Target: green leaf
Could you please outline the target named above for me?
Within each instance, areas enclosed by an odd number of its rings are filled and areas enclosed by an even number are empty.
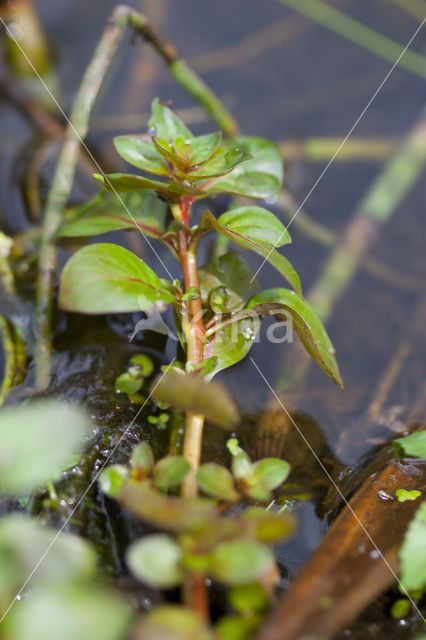
[[[269,601],[268,595],[260,584],[256,583],[233,586],[229,591],[228,596],[228,600],[231,606],[237,611],[243,613],[248,613],[263,612],[268,607]]]
[[[177,532],[192,532],[205,531],[209,525],[216,517],[216,508],[212,500],[196,499],[187,499],[168,497],[142,483],[131,483],[125,486],[120,497],[125,506],[140,518],[166,530]]]
[[[154,136],[152,138],[152,142],[155,148],[159,154],[167,160],[175,167],[185,167],[187,163],[174,149],[169,143],[162,139]]]
[[[257,318],[248,318],[234,323],[228,324],[221,329],[214,333],[206,348],[206,354],[217,359],[215,367],[205,378],[211,380],[218,372],[235,364],[244,358],[250,350],[254,343],[260,324]]]
[[[229,471],[224,467],[215,463],[208,463],[201,465],[197,472],[197,481],[200,488],[204,493],[221,500],[232,501],[238,500],[239,496],[238,492],[235,489],[233,477]]]
[[[137,191],[143,189],[153,190],[165,194],[167,193],[167,183],[153,180],[134,174],[116,173],[105,175],[98,174],[94,174],[94,178],[103,184],[109,191],[118,192],[128,192]]]
[[[222,176],[230,172],[238,166],[250,160],[252,156],[242,149],[230,147],[218,147],[209,159],[200,165],[196,165],[184,173],[191,179],[197,180]]]
[[[221,618],[216,625],[216,631],[218,636],[218,640],[247,640],[248,638],[252,638],[252,635],[258,625],[258,621],[253,617],[244,617],[233,615],[228,615]]]
[[[103,469],[99,476],[99,484],[103,492],[111,498],[117,498],[121,492],[122,488],[126,485],[130,478],[130,472],[128,468],[122,465],[110,465],[104,469]]]
[[[400,551],[401,575],[401,581],[404,587],[409,591],[423,589],[426,585],[426,503],[422,503],[409,526]]]
[[[183,411],[189,411],[193,413],[202,415],[213,423],[225,428],[230,428],[238,422],[239,414],[236,405],[224,387],[219,383],[215,382],[207,383],[205,377],[186,375],[175,370],[171,370],[154,384],[153,395],[156,401],[160,401]]]
[[[205,622],[199,614],[193,611],[177,605],[163,605],[155,608],[143,617],[137,626],[132,636],[133,640],[215,640],[215,636],[207,627]]]
[[[406,501],[410,501],[415,500],[422,495],[421,491],[415,490],[408,491],[404,489],[399,489],[395,492],[396,498],[397,496],[398,501],[402,503]]]
[[[72,534],[58,532],[56,529],[45,527],[34,519],[20,513],[15,513],[2,516],[0,520],[0,557],[8,561],[13,568],[8,585],[3,585],[6,589],[6,595],[10,595],[11,590],[20,589],[23,583],[30,575],[37,565],[37,570],[34,581],[52,584],[71,579],[92,577],[95,573],[97,560],[95,552],[88,542]],[[2,581],[0,577],[0,596],[1,594]],[[44,560],[38,565],[41,558]]]
[[[221,223],[222,216],[217,220],[209,210],[205,210],[202,217],[199,227],[200,230],[206,230],[213,229],[239,246],[253,251],[264,257],[284,276],[295,290],[301,295],[301,289],[300,280],[294,268],[289,261],[276,250],[272,244],[266,241],[247,237],[242,234],[238,231],[222,224]]]
[[[226,141],[226,143],[243,150],[251,155],[253,159],[235,168],[231,173],[216,180],[205,189],[208,194],[227,193],[257,198],[267,198],[277,194],[282,184],[283,174],[283,164],[279,148],[275,143],[261,138],[240,136]]]
[[[216,133],[207,134],[195,137],[190,140],[190,151],[189,162],[191,166],[201,164],[207,161],[213,154],[217,148],[221,140],[222,136],[221,132],[214,132]]]
[[[100,243],[82,248],[71,257],[62,271],[59,295],[59,306],[68,311],[94,314],[127,312],[151,309],[157,301],[172,302],[174,297],[152,270],[137,256],[121,246],[107,243]]]
[[[119,196],[103,189],[95,197],[83,205],[67,210],[67,221],[58,232],[58,237],[76,237],[91,236],[121,229],[138,229],[148,236],[158,238],[166,233],[165,223],[168,210],[167,204],[156,195],[155,191],[141,191],[125,193]]]
[[[190,465],[182,456],[168,456],[158,461],[154,468],[154,483],[158,489],[167,490],[168,488],[176,486],[180,484],[185,476],[191,469]]]
[[[58,400],[40,400],[8,408],[2,408],[0,412],[0,484],[2,493],[10,495],[26,495],[43,485],[60,471],[69,467],[70,455],[80,448],[83,437],[89,433],[91,425],[88,415],[80,408]]]
[[[243,518],[247,527],[246,532],[259,541],[268,545],[272,545],[288,537],[294,531],[295,525],[295,520],[290,514],[278,513],[271,511],[266,511],[264,508],[252,507],[244,511]]]
[[[141,375],[145,378],[150,376],[154,370],[154,364],[151,358],[144,354],[136,354],[130,358],[130,363],[133,365],[140,368]]]
[[[402,457],[405,455],[419,458],[426,459],[426,429],[409,435],[405,437],[394,440],[393,445],[396,457]]]
[[[253,466],[249,456],[246,452],[241,449],[234,454],[232,460],[232,472],[234,476],[237,480],[247,479],[251,477],[253,473]]]
[[[228,585],[235,585],[246,584],[260,579],[263,573],[267,571],[274,563],[274,557],[272,552],[265,546],[253,540],[243,538],[219,544],[215,547],[210,556],[210,570],[212,577]]]
[[[255,206],[246,206],[232,209],[224,213],[219,217],[218,222],[234,232],[242,235],[254,241],[265,242],[276,247],[280,247],[291,242],[290,234],[280,220],[273,213],[266,209]]]
[[[26,598],[9,612],[6,622],[7,637],[28,640],[57,640],[59,635],[62,640],[121,640],[128,636],[132,613],[126,603],[117,595],[108,589],[89,584],[77,582],[66,582],[53,589],[45,587],[32,589],[30,597]]]
[[[287,478],[290,472],[290,466],[288,462],[275,458],[265,458],[253,464],[253,475],[256,481],[269,490],[273,490],[280,486]]]
[[[257,288],[257,284],[249,267],[241,254],[235,251],[231,251],[208,262],[199,269],[199,276],[201,293],[203,300],[208,300],[210,293],[219,286],[225,286],[228,291],[229,297],[228,305],[231,309],[235,309],[241,305],[246,295]]]
[[[261,315],[274,315],[288,320],[287,313],[291,317],[294,330],[303,344],[306,350],[316,363],[338,384],[343,388],[343,384],[336,359],[334,355],[335,351],[331,341],[320,319],[308,302],[291,291],[283,288],[275,288],[266,290],[254,295],[247,304],[247,309],[253,309]]]
[[[142,539],[135,542],[128,548],[126,555],[126,561],[129,568],[136,577],[143,582],[153,587],[160,588],[169,588],[177,586],[183,581],[183,572],[180,565],[182,557],[182,552],[179,546],[170,536],[163,534],[148,535]]]
[[[155,98],[151,104],[152,115],[149,121],[149,127],[155,129],[155,135],[168,142],[174,142],[178,136],[182,136],[185,142],[191,140],[193,136],[189,129],[184,124],[180,118],[170,109],[157,98]]]
[[[140,379],[138,379],[126,372],[117,377],[115,381],[115,389],[120,392],[129,394],[131,395],[137,392],[142,387],[143,381]]]
[[[122,135],[114,138],[114,146],[121,157],[131,164],[142,170],[158,175],[169,176],[169,172],[162,158],[151,141],[146,141],[145,136],[137,135]]]
[[[132,453],[130,464],[133,470],[142,470],[145,474],[149,474],[153,468],[154,464],[154,457],[152,449],[148,442],[144,441],[136,446]]]

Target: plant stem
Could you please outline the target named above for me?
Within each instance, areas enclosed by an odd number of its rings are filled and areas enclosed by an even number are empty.
[[[2,314],[0,316],[0,336],[2,344],[4,356],[4,366],[3,377],[0,390],[0,406],[3,404],[10,389],[13,385],[16,372],[16,355],[15,346],[9,324]]]
[[[398,43],[343,13],[321,0],[277,0],[283,4],[301,13],[352,42],[376,55],[393,63],[399,58],[398,65],[422,77],[426,77],[426,57],[411,50],[404,51],[404,47]]]
[[[209,615],[208,598],[208,590],[204,574],[196,573],[187,575],[184,584],[184,599],[186,606],[197,612],[204,620],[207,620]]]
[[[52,300],[53,278],[56,268],[56,248],[54,242],[54,237],[62,221],[64,211],[72,186],[81,141],[87,134],[90,113],[101,84],[113,56],[123,36],[124,30],[129,21],[131,10],[120,5],[115,11],[105,30],[83,77],[74,103],[49,194],[44,215],[40,253],[39,257],[35,315],[36,329],[35,359],[36,373],[36,387],[43,390],[48,385],[50,373]]]
[[[186,497],[194,497],[197,493],[197,487],[195,475],[200,463],[204,420],[203,416],[187,412],[186,416],[185,433],[183,449],[183,455],[190,465],[192,470],[186,477],[182,486],[182,494]],[[188,316],[185,320],[185,332],[187,343],[187,361],[199,365],[204,359],[204,338],[205,332],[201,296],[188,301]],[[199,287],[199,282],[196,255],[196,247],[188,241],[187,231],[182,228],[178,233],[179,245],[179,256],[182,268],[186,291],[192,287]]]

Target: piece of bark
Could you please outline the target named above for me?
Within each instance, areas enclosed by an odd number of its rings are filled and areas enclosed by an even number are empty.
[[[258,634],[257,640],[317,640],[331,637],[338,631],[353,621],[366,605],[395,582],[398,569],[398,554],[405,532],[410,521],[426,493],[426,463],[412,459],[400,460],[392,459],[381,470],[369,476],[337,518],[324,537],[320,545],[291,585],[279,604]],[[400,503],[394,496],[397,489],[419,489],[422,493],[422,499]],[[389,454],[389,446],[377,454],[378,467],[382,466],[384,457]]]

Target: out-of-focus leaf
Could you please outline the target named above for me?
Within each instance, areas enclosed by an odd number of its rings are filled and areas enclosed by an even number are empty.
[[[226,141],[228,143],[249,153],[254,158],[237,167],[229,174],[213,181],[206,188],[207,194],[224,193],[230,193],[257,198],[267,198],[276,194],[281,186],[283,175],[283,164],[279,148],[275,143],[261,138],[240,136]]]
[[[245,617],[233,615],[228,615],[219,620],[216,626],[216,632],[219,640],[246,640],[251,637],[257,625],[257,620],[252,617]]]
[[[190,470],[190,465],[182,456],[168,456],[158,461],[154,468],[154,482],[157,488],[163,490],[179,485],[185,476]]]
[[[215,463],[207,463],[202,465],[197,472],[197,481],[200,488],[203,492],[213,497],[223,500],[230,501],[238,501],[239,495],[235,489],[233,477],[229,471],[224,467]]]
[[[289,536],[294,531],[294,518],[288,514],[281,514],[271,511],[267,511],[262,508],[252,507],[244,512],[243,517],[247,526],[246,532],[261,542],[268,544],[273,544]]]
[[[275,458],[267,458],[260,460],[253,464],[253,473],[255,480],[269,490],[275,489],[283,483],[290,473],[290,466],[288,462]]]
[[[166,231],[165,224],[168,208],[167,204],[152,191],[140,191],[125,193],[119,196],[104,189],[93,198],[82,206],[70,209],[67,213],[67,220],[58,233],[58,237],[72,237],[91,236],[121,229],[141,229],[145,235],[157,238],[161,237]]]
[[[117,498],[119,495],[122,489],[126,484],[130,478],[130,472],[128,468],[122,465],[112,465],[107,467],[100,473],[98,481],[103,492],[111,498]]]
[[[167,497],[143,484],[129,484],[124,487],[120,497],[125,506],[142,519],[169,531],[182,532],[198,532],[205,531],[210,523],[216,519],[216,509],[211,500],[198,499],[182,499]]]
[[[221,223],[222,216],[217,220],[209,210],[205,210],[199,226],[200,230],[206,230],[213,229],[236,244],[246,249],[254,251],[266,259],[278,270],[297,292],[301,295],[301,289],[300,280],[294,268],[289,261],[276,250],[273,244],[264,240],[253,239]]]
[[[10,640],[55,640],[59,637],[63,640],[122,640],[127,636],[131,619],[131,611],[121,598],[110,590],[89,584],[74,582],[68,582],[57,586],[55,589],[45,587],[33,589],[30,596],[13,607],[5,620],[7,636]]]
[[[130,362],[131,364],[140,368],[141,375],[144,377],[149,377],[153,373],[154,369],[154,364],[151,358],[145,354],[136,354],[130,358]]]
[[[144,616],[136,628],[134,634],[134,640],[214,640],[215,636],[211,630],[209,630],[202,618],[195,612],[177,605],[166,605],[157,607]]]
[[[237,611],[243,613],[249,613],[262,612],[268,607],[269,599],[267,594],[260,584],[256,583],[249,584],[235,586],[230,589],[228,595],[228,600],[231,606]]]
[[[262,573],[267,572],[270,566],[274,564],[274,557],[272,552],[265,546],[251,539],[242,538],[227,542],[221,543],[214,548],[210,556],[210,570],[212,577],[229,585],[236,585],[249,583],[260,579]]]
[[[404,455],[419,458],[426,459],[426,430],[422,431],[416,432],[402,438],[396,439],[393,443],[395,454],[398,457],[404,457]]]
[[[152,115],[149,121],[149,127],[155,130],[154,135],[170,143],[175,141],[181,135],[185,142],[191,140],[193,137],[191,132],[177,115],[157,98],[155,98],[151,105]]]
[[[422,503],[409,526],[400,551],[401,575],[401,581],[404,587],[409,591],[420,589],[424,589],[426,585],[426,503]]]
[[[266,290],[254,295],[247,304],[247,309],[253,309],[260,314],[280,316],[280,307],[286,321],[290,313],[294,329],[306,350],[316,363],[338,384],[343,387],[343,383],[340,375],[333,345],[321,321],[308,302],[291,291],[283,288],[275,288]]]
[[[220,383],[214,382],[207,383],[204,378],[197,376],[191,376],[171,370],[154,384],[153,396],[156,400],[184,411],[188,411],[205,416],[208,420],[224,428],[229,428],[238,422],[239,414],[236,405],[227,391]]]
[[[153,468],[154,464],[154,457],[152,449],[148,443],[144,441],[138,444],[135,448],[132,453],[131,460],[131,465],[132,469],[137,470],[142,470],[146,474],[150,473]]]
[[[84,247],[72,256],[65,266],[62,273],[59,294],[59,304],[64,310],[91,314],[127,312],[151,309],[157,301],[170,302],[174,301],[174,296],[164,283],[143,261],[130,251],[120,246],[108,243],[101,243]]]
[[[257,288],[257,284],[249,267],[241,254],[234,251],[232,251],[210,261],[199,269],[199,276],[201,292],[203,300],[207,300],[212,290],[220,286],[225,286],[229,294],[229,305],[232,310],[240,305],[247,294]]]
[[[24,495],[42,486],[61,470],[68,468],[71,454],[81,447],[81,441],[89,432],[91,425],[88,415],[80,408],[58,400],[44,400],[7,408],[2,408],[0,412],[0,484],[2,492],[7,494]]]
[[[268,243],[277,247],[283,246],[291,242],[290,234],[280,220],[270,210],[255,206],[246,206],[232,209],[222,214],[218,220],[222,225],[227,227],[237,234],[240,234],[251,240]]]
[[[253,465],[248,455],[245,451],[241,450],[233,454],[232,463],[232,472],[237,480],[247,479],[253,475]]]
[[[90,545],[83,539],[71,534],[60,533],[55,529],[45,527],[35,520],[19,513],[14,513],[2,517],[0,521],[0,556],[3,560],[2,568],[10,566],[9,582],[5,585],[0,577],[0,584],[5,590],[5,595],[10,595],[10,592],[20,588],[37,565],[37,571],[34,579],[38,582],[57,583],[61,581],[77,578],[85,578],[93,575],[96,567],[96,554]]]
[[[114,146],[121,157],[134,166],[147,172],[159,175],[168,176],[169,172],[162,158],[151,141],[146,141],[145,136],[137,135],[122,135],[114,138]]]
[[[180,565],[182,557],[182,552],[178,544],[170,536],[163,534],[154,534],[143,538],[133,543],[126,552],[126,557],[127,565],[135,576],[142,581],[151,586],[159,588],[170,588],[179,585],[182,581],[184,575]]]

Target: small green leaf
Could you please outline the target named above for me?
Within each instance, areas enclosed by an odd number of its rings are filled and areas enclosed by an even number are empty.
[[[230,307],[228,306],[229,302],[229,293],[225,286],[220,286],[212,290],[209,296],[209,305],[213,312],[217,314],[222,313],[230,313],[231,311]]]
[[[207,376],[212,373],[217,365],[217,358],[214,356],[202,361],[199,365],[195,365],[190,361],[187,362],[185,370],[186,370],[186,373],[197,373],[202,376]]]
[[[409,591],[423,589],[426,585],[426,503],[422,503],[416,513],[407,530],[400,552],[401,574],[401,581],[404,587]]]
[[[152,138],[152,142],[154,146],[158,153],[171,163],[174,167],[184,167],[186,164],[185,160],[180,156],[168,142],[157,137],[153,136]]]
[[[169,588],[177,586],[182,582],[183,576],[183,572],[180,565],[182,557],[182,552],[179,546],[170,536],[163,534],[148,535],[142,539],[135,542],[128,548],[126,555],[127,564],[134,575],[140,580],[153,587],[160,588]]]
[[[250,350],[253,345],[260,326],[260,321],[256,318],[248,318],[228,324],[213,334],[206,348],[206,353],[217,358],[215,368],[205,378],[211,380],[218,372],[231,366],[243,359]]]
[[[236,405],[224,387],[219,383],[214,382],[208,383],[201,376],[190,376],[175,370],[171,370],[154,383],[153,395],[156,401],[160,401],[181,410],[203,415],[210,421],[224,428],[229,428],[238,422],[239,414]]]
[[[253,309],[260,314],[280,316],[280,309],[283,309],[281,314],[287,322],[289,313],[292,320],[294,329],[306,350],[316,363],[338,384],[343,387],[343,383],[341,379],[333,345],[320,319],[307,301],[300,297],[290,290],[282,288],[272,288],[256,294],[248,301],[247,308]]]
[[[402,457],[405,455],[423,459],[426,459],[426,430],[416,432],[402,438],[396,439],[393,443],[395,454],[398,457]]]
[[[116,173],[105,175],[94,174],[94,178],[103,184],[109,191],[118,192],[128,192],[137,191],[142,189],[153,190],[165,194],[167,193],[167,183],[153,180],[134,174]]]
[[[159,278],[143,261],[130,251],[118,245],[103,243],[85,246],[74,254],[67,263],[62,271],[59,295],[59,306],[68,311],[96,314],[101,313],[112,313],[136,311],[151,309],[157,301],[170,302],[174,301],[174,297]]]
[[[57,400],[41,400],[1,409],[0,414],[0,483],[3,495],[24,495],[35,490],[57,475],[58,471],[69,467],[71,454],[81,447],[81,441],[91,430],[91,423],[87,414],[76,406]]]
[[[287,478],[290,472],[290,466],[288,462],[275,458],[265,458],[253,464],[253,475],[256,481],[269,490],[273,490],[280,486]]]
[[[115,389],[120,392],[129,394],[133,394],[137,392],[142,387],[143,381],[134,377],[128,373],[122,373],[115,381]]]
[[[229,590],[228,597],[229,604],[237,611],[243,613],[248,613],[263,612],[268,607],[269,601],[268,595],[260,584],[256,583],[234,586]]]
[[[228,449],[232,456],[235,456],[244,451],[239,447],[238,439],[234,437],[227,440],[226,445]]]
[[[391,616],[396,619],[400,619],[404,618],[409,615],[411,608],[411,604],[408,599],[404,598],[405,599],[399,599],[394,602],[391,609]]]
[[[300,280],[294,268],[289,261],[276,250],[273,244],[267,241],[251,238],[228,226],[221,224],[221,220],[222,216],[217,220],[209,210],[205,210],[203,214],[199,227],[200,231],[213,229],[239,246],[254,251],[269,261],[287,280],[296,291],[301,295],[301,289]]]
[[[202,299],[205,300],[209,299],[210,292],[220,286],[225,286],[229,293],[229,305],[231,309],[235,309],[241,305],[246,295],[257,288],[257,284],[249,267],[241,254],[235,251],[231,251],[219,257],[212,260],[199,269],[199,276]]]
[[[145,378],[150,376],[154,370],[154,364],[151,358],[144,354],[136,354],[130,358],[130,363],[140,368],[141,375]]]
[[[185,293],[182,297],[182,300],[192,300],[197,298],[200,297],[200,290],[198,287],[192,286]]]
[[[229,585],[237,585],[249,583],[260,579],[263,573],[267,571],[274,563],[274,557],[272,552],[265,546],[253,540],[243,538],[220,544],[217,545],[212,552],[210,558],[211,575],[216,579]]]
[[[201,465],[197,472],[197,481],[200,488],[204,493],[221,500],[232,501],[238,500],[239,496],[238,492],[235,489],[233,477],[229,471],[224,467],[215,463],[208,463]]]
[[[251,461],[249,457],[245,451],[241,450],[234,454],[233,453],[232,466],[232,472],[235,478],[238,480],[246,479],[251,477],[253,473],[253,466]]]
[[[154,457],[152,449],[146,440],[138,444],[133,451],[130,462],[132,469],[137,470],[143,471],[146,475],[150,473],[153,468],[154,464]]]
[[[180,135],[186,141],[190,141],[193,137],[189,129],[184,124],[180,118],[169,108],[156,97],[151,104],[152,115],[149,121],[149,127],[156,130],[154,135],[170,143],[175,141]]]
[[[260,138],[242,136],[226,140],[225,142],[250,154],[254,158],[235,168],[231,173],[219,178],[206,188],[207,194],[229,193],[257,198],[267,198],[277,194],[281,186],[283,175],[283,164],[279,148],[274,142]]]
[[[291,242],[291,238],[286,228],[278,218],[273,213],[266,209],[255,206],[233,208],[219,217],[218,222],[222,225],[241,235],[254,241],[265,242],[276,247],[280,247]]]
[[[255,617],[245,617],[228,615],[221,618],[216,625],[216,631],[218,636],[218,640],[246,640],[251,637],[256,628],[258,623]]]
[[[190,465],[182,456],[168,456],[158,461],[154,468],[154,482],[157,488],[163,490],[179,485],[185,476],[190,470]]]
[[[399,502],[403,503],[402,502],[415,500],[422,495],[421,491],[415,490],[408,491],[404,489],[399,489],[397,490],[396,490],[395,494]]]
[[[205,622],[199,614],[189,609],[176,605],[163,605],[155,608],[147,614],[143,616],[136,628],[132,637],[135,640],[215,640],[215,636],[207,627]]]
[[[138,135],[123,135],[114,138],[114,146],[121,157],[134,166],[147,172],[159,175],[168,176],[169,172],[162,158],[151,141],[147,141],[144,136]]]
[[[130,472],[128,468],[122,465],[112,465],[103,469],[99,476],[99,483],[103,492],[111,498],[117,498],[119,495],[122,489],[126,484],[130,478]]]

